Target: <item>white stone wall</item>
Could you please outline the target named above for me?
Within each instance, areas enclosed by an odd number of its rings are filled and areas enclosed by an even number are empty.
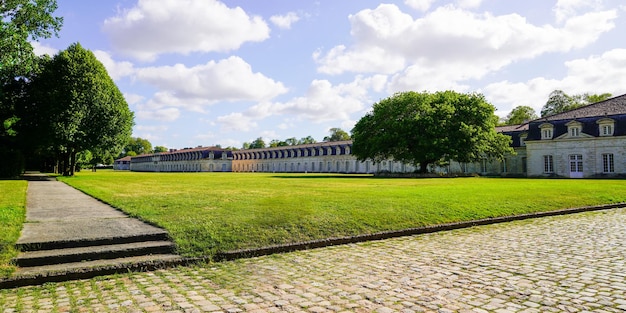
[[[622,137],[596,137],[594,138],[578,138],[526,141],[527,150],[528,170],[528,176],[550,176],[553,174],[544,173],[544,155],[553,155],[554,176],[570,177],[570,155],[577,154],[582,155],[583,160],[583,177],[588,177],[604,175],[609,176],[626,175],[626,138]],[[602,154],[609,154],[613,154],[614,164],[614,173],[604,173]]]

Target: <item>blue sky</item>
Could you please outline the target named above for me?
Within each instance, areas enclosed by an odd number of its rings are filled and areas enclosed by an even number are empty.
[[[54,54],[75,42],[94,52],[124,94],[136,117],[133,135],[170,148],[220,145],[238,147],[259,137],[265,140],[312,136],[320,142],[331,127],[339,127],[347,131],[379,100],[400,91],[424,91],[455,90],[461,92],[481,92],[497,109],[497,115],[504,116],[515,106],[529,105],[539,112],[552,90],[560,89],[569,94],[609,92],[616,96],[626,93],[626,5],[620,0],[533,0],[521,1],[499,0],[414,0],[379,2],[366,0],[318,1],[267,0],[261,1],[165,0],[158,1],[134,0],[107,1],[59,0],[56,15],[64,17],[64,25],[59,37],[34,43],[36,53]]]

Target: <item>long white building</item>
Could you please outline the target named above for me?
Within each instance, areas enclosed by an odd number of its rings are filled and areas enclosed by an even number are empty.
[[[520,125],[497,127],[497,131],[510,136],[516,154],[507,156],[502,160],[492,160],[485,158],[475,163],[460,163],[450,160],[447,166],[432,168],[432,171],[442,173],[457,173],[519,177],[523,176],[536,177],[626,177],[626,94],[570,111],[542,118]],[[182,172],[257,172],[296,173],[373,173],[380,172],[407,173],[416,171],[416,166],[388,160],[377,163],[370,161],[360,162],[352,154],[352,141],[338,141],[292,146],[231,151],[215,147],[199,147],[131,157],[130,171]]]

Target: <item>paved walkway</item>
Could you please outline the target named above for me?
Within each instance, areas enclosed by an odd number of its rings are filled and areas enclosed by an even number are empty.
[[[0,291],[0,306],[2,312],[311,312],[599,312],[626,312],[626,208],[483,226],[447,232],[326,248],[208,265],[204,267],[181,268],[62,283]]]
[[[30,173],[25,177],[29,179],[26,204],[26,221],[17,244],[24,251],[30,252],[21,254],[17,258],[34,256],[41,264],[34,264],[29,267],[19,267],[16,276],[48,276],[52,273],[91,270],[95,267],[113,266],[125,262],[141,262],[152,260],[153,256],[99,260],[98,255],[111,254],[109,249],[111,245],[123,243],[134,243],[126,245],[117,245],[112,247],[122,246],[120,250],[125,253],[130,249],[133,253],[141,248],[133,246],[132,249],[126,247],[140,241],[167,238],[167,231],[129,217],[120,211],[85,194],[65,184],[38,173]],[[89,262],[80,258],[80,253],[90,255]],[[46,263],[54,258],[62,260],[58,263]],[[178,256],[166,254],[163,258],[173,258]],[[62,261],[73,258],[78,260]]]

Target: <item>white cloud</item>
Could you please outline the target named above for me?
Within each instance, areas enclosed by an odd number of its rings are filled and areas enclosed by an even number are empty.
[[[626,74],[626,49],[614,49],[597,56],[591,56],[587,58],[568,61],[564,64],[567,69],[566,76],[561,79],[548,79],[541,77],[534,78],[525,82],[514,82],[504,81],[490,84],[482,90],[488,100],[499,108],[499,114],[506,113],[516,106],[524,105],[533,107],[538,113],[547,100],[550,92],[559,89],[569,94],[596,93],[600,94],[607,92],[616,95],[623,94]]]
[[[134,67],[132,63],[126,61],[120,62],[114,61],[109,53],[101,50],[92,51],[96,57],[105,67],[109,75],[113,80],[117,80],[123,77],[129,76],[134,73]]]
[[[156,132],[160,132],[166,131],[170,128],[168,126],[164,125],[153,125],[149,126],[143,125],[139,125],[135,126],[135,129],[139,131]]]
[[[222,131],[232,131],[247,132],[257,127],[258,124],[253,120],[253,117],[245,115],[239,112],[235,112],[224,116],[217,117],[217,122],[222,125]]]
[[[554,11],[557,22],[562,22],[566,20],[571,17],[575,16],[582,10],[598,10],[601,6],[603,0],[558,0],[553,10]]]
[[[414,9],[421,11],[426,11],[431,7],[432,3],[436,1],[437,0],[405,0],[404,3],[408,6]]]
[[[464,8],[477,8],[482,4],[482,0],[458,0],[457,4],[458,2],[459,7]]]
[[[283,84],[275,81],[258,72],[254,74],[250,65],[240,58],[234,56],[217,62],[211,61],[203,65],[188,67],[182,64],[171,66],[150,67],[138,69],[135,77],[141,81],[153,85],[161,90],[161,97],[166,97],[168,102],[174,102],[178,106],[191,107],[197,110],[204,106],[220,101],[259,101],[268,100],[287,91]]]
[[[354,44],[348,47],[340,45],[330,49],[325,55],[319,52],[314,55],[320,72],[334,75],[348,72],[365,73],[376,72],[388,74],[395,74],[389,89],[394,90],[416,89],[420,90],[443,87],[463,90],[468,84],[464,81],[483,78],[487,73],[499,70],[517,60],[530,59],[549,52],[565,52],[587,46],[597,40],[600,35],[614,28],[614,21],[617,17],[616,10],[593,12],[571,17],[560,27],[548,25],[537,26],[530,23],[522,16],[515,14],[500,15],[496,16],[490,13],[474,13],[451,5],[439,7],[421,18],[415,19],[392,4],[382,4],[373,10],[363,10],[349,17]]]
[[[159,1],[139,0],[136,6],[118,13],[116,16],[104,20],[103,30],[109,37],[114,47],[120,51],[141,60],[152,61],[160,54],[167,53],[176,53],[187,54],[191,52],[227,52],[238,48],[245,42],[259,42],[269,38],[269,28],[267,24],[260,16],[249,16],[241,7],[231,8],[216,0],[163,0]]]
[[[143,101],[144,99],[145,98],[141,95],[129,93],[124,93],[124,97],[129,105],[134,105],[139,103]]]
[[[148,110],[141,108],[136,111],[136,116],[140,119],[153,120],[157,120],[165,122],[170,122],[176,120],[180,115],[179,109],[175,108],[165,108],[154,110]]]
[[[300,17],[294,12],[290,12],[285,15],[275,15],[270,17],[270,21],[275,25],[280,28],[285,29],[290,29],[292,24],[298,21],[299,21]]]
[[[57,54],[58,53],[58,49],[39,43],[41,42],[34,41],[30,43],[33,48],[33,50],[34,54],[39,56],[46,55],[53,56]]]

